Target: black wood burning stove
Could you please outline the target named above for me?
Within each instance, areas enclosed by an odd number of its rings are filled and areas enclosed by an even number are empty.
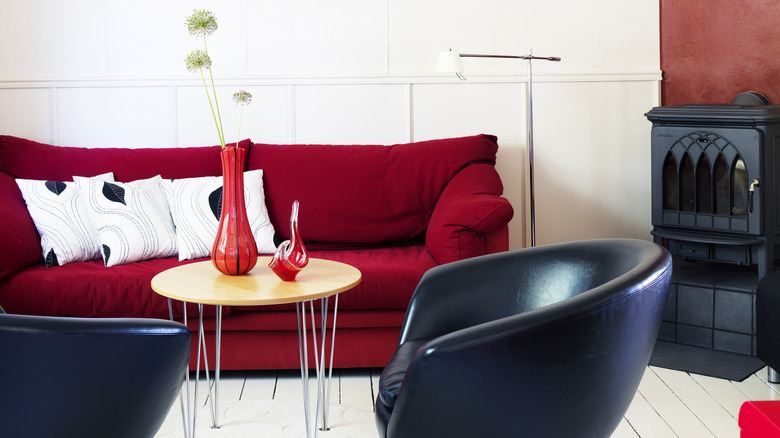
[[[672,254],[687,260],[702,260],[758,267],[758,278],[762,277],[772,270],[776,247],[780,244],[780,214],[776,206],[780,205],[780,105],[741,106],[737,105],[683,105],[654,108],[645,115],[653,123],[651,144],[652,186],[652,222],[654,239],[668,248]]]
[[[659,339],[689,345],[750,355],[757,352],[756,317],[756,287],[758,280],[772,271],[774,261],[780,254],[776,250],[780,242],[780,108],[765,101],[735,104],[740,96],[730,105],[691,105],[658,107],[645,114],[653,124],[651,136],[652,220],[654,240],[668,248],[675,257],[675,270]]]

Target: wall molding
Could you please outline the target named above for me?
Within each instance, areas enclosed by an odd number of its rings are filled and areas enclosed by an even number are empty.
[[[461,81],[449,74],[385,74],[290,76],[262,76],[244,75],[215,78],[216,85],[233,86],[239,85],[248,86],[330,85],[356,85],[369,84],[373,85],[420,84],[487,83],[524,83],[528,80],[524,69],[516,74],[498,73],[466,73],[467,81]],[[84,77],[62,78],[0,78],[0,89],[61,88],[142,87],[199,87],[203,84],[198,76],[165,76],[151,77],[144,77]],[[662,71],[639,71],[635,72],[570,72],[562,73],[534,72],[534,83],[593,82],[654,82],[662,80]]]

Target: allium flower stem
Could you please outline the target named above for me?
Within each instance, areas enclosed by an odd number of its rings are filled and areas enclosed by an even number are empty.
[[[233,100],[235,104],[239,105],[240,109],[238,129],[238,141],[240,141],[240,133],[242,121],[243,111],[243,107],[250,104],[252,99],[252,95],[245,90],[240,90],[233,94]]]
[[[236,145],[237,143],[237,146],[240,141],[240,132],[242,123],[243,109],[244,105],[240,105],[240,112],[239,117],[238,132]]]
[[[214,102],[216,109],[216,116],[215,123],[217,123],[217,128],[219,132],[220,141],[224,149],[226,145],[224,137],[224,132],[219,107],[216,90],[214,82],[212,70],[210,68],[209,72],[213,94],[214,94]]]
[[[212,104],[211,95],[208,90],[205,78],[201,69],[200,72],[204,87],[212,114],[214,120],[218,135],[221,147],[224,148],[226,144],[224,139],[224,135],[222,129],[220,121],[218,121],[217,115],[214,110],[214,105]],[[215,92],[214,100],[216,101],[217,97]]]
[[[211,96],[209,96],[208,88],[204,77],[203,81],[203,85],[206,89],[206,94],[209,98],[209,106],[211,106],[211,115],[214,116],[214,123],[217,127],[217,133],[219,136],[219,144],[221,144],[223,149],[225,148],[225,131],[222,125],[222,114],[219,113],[219,100],[217,97],[217,89],[214,85],[214,74],[209,67],[209,79],[211,79],[211,91],[214,95],[214,106],[211,105]],[[203,49],[208,55],[209,51],[208,43],[206,45],[206,34],[203,32]],[[216,106],[217,112],[215,116],[214,114],[214,109]],[[201,70],[201,77],[203,76],[203,72]]]
[[[214,113],[214,107],[216,108],[215,124],[217,125],[217,130],[219,135],[220,143],[224,149],[226,145],[224,135],[224,131],[221,118],[221,114],[219,108],[217,94],[213,77],[212,69],[209,69],[209,74],[211,82],[212,91],[214,96],[214,106],[212,109],[212,113]],[[204,32],[203,37],[204,51],[208,54],[206,35]],[[206,85],[204,79],[204,88]]]
[[[203,38],[204,50],[196,50],[190,53],[185,60],[188,71],[192,72],[199,71],[207,97],[209,105],[218,135],[221,147],[225,149],[226,143],[213,73],[211,68],[212,62],[208,54],[206,37],[218,29],[216,18],[213,13],[209,11],[196,9],[185,21],[190,35]],[[243,113],[243,105],[250,104],[252,96],[247,92],[242,90],[234,95],[234,100],[241,106],[238,129],[239,135],[236,144],[240,141],[241,120]],[[211,85],[210,91],[203,71],[204,68],[209,70],[209,77]]]

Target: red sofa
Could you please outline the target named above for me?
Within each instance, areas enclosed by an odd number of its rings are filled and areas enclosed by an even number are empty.
[[[290,206],[296,198],[300,203],[299,227],[310,256],[349,263],[362,271],[363,280],[356,288],[340,295],[334,365],[338,367],[383,367],[394,350],[410,296],[425,270],[440,264],[508,249],[507,225],[514,212],[502,194],[502,184],[494,166],[498,145],[494,136],[478,136],[393,145],[290,145],[256,144],[244,139],[238,146],[248,150],[246,170],[262,169],[266,208],[279,238],[288,239]],[[159,175],[166,179],[221,175],[219,147],[199,147],[140,149],[59,147],[8,136],[0,136],[0,304],[8,313],[90,317],[135,317],[168,318],[168,300],[153,292],[149,284],[153,275],[182,263],[175,256],[106,267],[102,259],[45,267],[40,238],[15,178],[71,182],[73,176],[92,176],[113,171],[116,181],[127,182]],[[224,309],[221,365],[223,369],[298,369],[297,330],[294,306],[265,307],[228,307]],[[213,341],[214,306],[206,306],[206,336]],[[192,329],[196,312],[194,307],[187,307]],[[174,306],[177,319],[183,313],[181,304]]]

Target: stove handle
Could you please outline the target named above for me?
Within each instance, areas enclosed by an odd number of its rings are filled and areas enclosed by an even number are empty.
[[[755,190],[755,188],[760,186],[760,182],[757,178],[753,178],[749,186],[748,210],[750,214],[751,213],[753,212],[753,201]]]

